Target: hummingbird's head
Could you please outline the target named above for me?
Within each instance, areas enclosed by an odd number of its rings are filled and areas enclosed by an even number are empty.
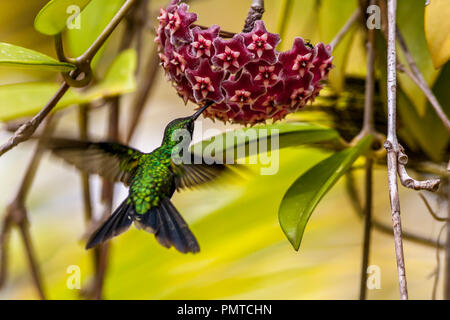
[[[191,139],[194,131],[194,123],[205,110],[213,104],[213,102],[208,102],[191,116],[182,118],[175,119],[168,124],[165,130],[164,141],[168,141],[168,139],[172,139],[173,133],[177,130],[184,130],[189,132]]]

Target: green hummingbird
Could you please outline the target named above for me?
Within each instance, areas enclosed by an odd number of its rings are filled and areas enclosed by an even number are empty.
[[[193,187],[212,180],[227,169],[224,164],[206,164],[205,158],[200,159],[187,151],[194,129],[194,122],[212,103],[208,103],[190,117],[175,119],[167,125],[161,146],[150,153],[144,153],[130,147],[117,143],[102,142],[98,143],[58,138],[49,139],[48,146],[54,154],[83,171],[93,174],[97,174],[112,181],[119,181],[130,187],[128,196],[112,214],[92,235],[88,241],[86,249],[92,248],[126,231],[134,221],[138,229],[143,229],[155,235],[158,242],[165,247],[169,248],[173,246],[179,251],[183,253],[191,252],[196,254],[200,250],[198,242],[186,223],[170,200],[176,190]],[[187,133],[188,139],[173,139],[177,129]],[[177,161],[173,155],[177,155],[182,159],[190,159],[190,161]]]

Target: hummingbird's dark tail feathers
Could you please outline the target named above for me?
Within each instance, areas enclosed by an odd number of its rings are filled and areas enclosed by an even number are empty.
[[[173,246],[180,252],[185,253],[189,252],[196,253],[200,250],[197,240],[190,230],[187,224],[167,197],[161,201],[160,205],[149,210],[146,214],[142,215],[137,214],[133,204],[129,204],[126,198],[119,207],[114,212],[93,234],[86,245],[86,249],[92,248],[126,231],[134,221],[136,226],[140,229],[143,229],[155,235],[158,242],[165,247],[169,248]]]
[[[151,209],[139,219],[135,217],[135,225],[139,228],[143,229],[155,235],[158,242],[166,248],[173,246],[179,251],[183,253],[187,253],[189,252],[196,253],[200,251],[198,243],[195,237],[182,217],[168,198],[164,198],[161,202],[159,206]]]
[[[122,203],[114,212],[103,224],[102,226],[98,228],[90,238],[86,246],[86,250],[92,248],[124,232],[129,228],[133,221],[133,217],[135,216],[135,210],[133,205],[128,203],[126,198]]]

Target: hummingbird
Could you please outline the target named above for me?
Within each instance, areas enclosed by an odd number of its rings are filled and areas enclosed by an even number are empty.
[[[92,174],[96,174],[111,181],[120,181],[129,187],[128,196],[111,215],[90,237],[86,246],[86,250],[92,248],[121,234],[127,230],[133,222],[138,229],[142,229],[153,234],[161,245],[167,248],[174,247],[182,253],[196,253],[200,250],[198,242],[185,221],[172,203],[171,199],[175,191],[196,186],[205,183],[214,179],[227,169],[224,164],[216,164],[198,157],[186,150],[190,143],[194,131],[195,121],[213,103],[207,103],[191,116],[173,120],[166,126],[161,146],[149,153],[144,153],[133,148],[118,143],[104,142],[92,142],[58,138],[51,138],[47,144],[52,153],[62,158],[67,162],[81,170]],[[189,139],[173,139],[176,130],[182,130],[186,132]],[[174,154],[179,154],[182,159],[190,159],[190,161],[175,161]]]

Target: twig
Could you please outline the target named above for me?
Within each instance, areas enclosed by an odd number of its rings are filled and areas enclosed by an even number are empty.
[[[399,146],[396,131],[396,87],[397,83],[396,76],[396,44],[395,40],[396,18],[396,14],[397,4],[396,0],[388,0],[388,50],[387,54],[388,66],[387,95],[388,93],[388,132],[387,139],[384,145],[387,151],[388,177],[389,191],[391,207],[394,236],[394,241],[396,256],[400,293],[401,300],[407,300],[408,296],[406,275],[403,248],[400,213],[400,204],[397,181],[398,158]]]
[[[436,254],[436,268],[434,274],[435,276],[433,284],[432,295],[432,300],[436,300],[437,296],[437,289],[439,281],[440,275],[440,252],[438,247],[437,245]],[[441,236],[447,224],[444,224],[441,228],[438,234],[437,241],[436,239],[438,245],[439,244]]]
[[[431,207],[431,206],[425,196],[420,192],[419,191],[419,195],[426,207],[431,216],[437,221],[442,222],[450,222],[450,218],[443,218],[438,216]]]
[[[420,181],[416,180],[409,176],[406,170],[406,165],[408,161],[408,158],[404,151],[403,147],[397,142],[398,148],[397,155],[398,153],[398,174],[401,182],[403,186],[416,190],[421,190],[436,191],[439,187],[440,183],[440,179],[432,179]]]
[[[397,40],[404,54],[409,66],[411,70],[410,71],[403,67],[398,66],[400,70],[410,77],[423,92],[448,131],[450,132],[450,121],[436,97],[432,91],[429,87],[420,71],[417,66],[413,58],[399,29],[397,27]]]
[[[130,107],[133,111],[131,117],[129,126],[125,142],[128,143],[130,142],[141,118],[141,115],[144,109],[147,100],[150,95],[156,81],[159,70],[159,59],[156,46],[155,46],[149,56],[146,66],[145,70],[147,70],[142,77],[138,90],[133,98],[132,106]]]
[[[45,299],[43,283],[36,257],[33,244],[29,232],[28,214],[25,205],[26,198],[29,192],[32,183],[35,177],[39,163],[42,157],[43,151],[42,142],[39,141],[23,177],[17,193],[7,208],[6,214],[3,220],[3,225],[0,236],[0,249],[1,253],[0,274],[0,287],[5,283],[7,275],[9,238],[10,232],[13,226],[18,226],[22,240],[24,244],[26,254],[33,280],[40,299]],[[52,117],[49,117],[42,133],[44,137],[50,135],[53,129],[53,124],[50,122]]]
[[[450,224],[448,221],[447,224],[447,234],[446,238],[445,257],[445,268],[444,289],[444,299],[449,300],[450,300]],[[449,220],[450,218],[450,180],[447,180],[447,216]]]
[[[12,149],[21,143],[29,139],[47,116],[54,108],[68,90],[70,86],[68,77],[62,84],[56,93],[43,109],[35,116],[32,119],[21,126],[6,143],[0,146],[0,156]],[[81,56],[76,59],[77,66],[80,68],[71,73],[71,76],[75,79],[82,73],[86,73],[88,66],[98,51],[106,41],[118,25],[137,0],[127,0],[125,3],[108,25],[90,47]]]
[[[346,187],[347,193],[350,199],[353,208],[360,218],[364,218],[364,209],[361,203],[359,195],[355,185],[353,175],[348,173],[347,172]],[[436,245],[436,240],[430,239],[414,233],[413,232],[403,231],[403,239],[425,246],[434,248]],[[372,227],[378,231],[392,236],[393,234],[392,226],[384,223],[373,218],[372,221]],[[446,244],[439,242],[437,247],[442,250]]]
[[[335,37],[330,43],[330,45],[334,50],[336,47],[345,35],[346,35],[353,25],[361,15],[361,11],[359,7],[356,10],[341,29]]]
[[[373,160],[370,155],[366,156],[365,177],[365,193],[364,224],[363,247],[360,284],[360,300],[365,300],[367,295],[367,269],[369,264],[372,221],[373,184]],[[365,89],[365,101],[363,126],[361,132],[358,136],[360,138],[367,135],[376,135],[374,121],[374,102],[375,80],[374,70],[375,64],[375,37],[374,30],[369,29],[367,33],[368,34],[367,45],[367,71]],[[373,5],[375,1],[371,1]]]
[[[69,85],[64,81],[57,92],[42,110],[30,120],[21,126],[19,128],[7,142],[0,147],[0,156],[7,152],[19,144],[29,139],[34,133],[42,122],[53,109],[60,100],[69,89]]]
[[[252,4],[249,10],[245,23],[243,30],[243,32],[251,32],[253,28],[256,21],[261,20],[263,15],[265,11],[264,4],[264,0],[252,0]]]

